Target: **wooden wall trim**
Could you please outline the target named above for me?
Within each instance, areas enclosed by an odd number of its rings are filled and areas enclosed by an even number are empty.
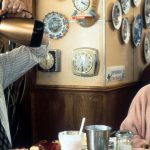
[[[120,84],[112,86],[101,87],[91,86],[93,87],[89,86],[90,87],[86,86],[67,86],[51,85],[35,85],[34,89],[37,90],[52,90],[59,91],[57,90],[68,91],[85,91],[89,92],[87,91],[93,92],[91,91],[96,92],[109,92],[114,91],[118,90],[117,91],[125,88],[126,90],[126,88],[135,87],[139,87],[141,86],[141,82],[137,81],[139,82],[125,83],[127,84]]]

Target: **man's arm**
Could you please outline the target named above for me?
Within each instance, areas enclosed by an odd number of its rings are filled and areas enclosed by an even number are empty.
[[[10,84],[16,80],[20,77],[30,69],[38,63],[45,57],[47,53],[47,50],[48,46],[46,45],[44,45],[38,48],[32,48],[24,46],[22,46],[4,54],[1,54],[0,57],[0,63],[1,67],[0,72],[2,69],[3,75],[3,88],[5,88]]]
[[[17,79],[26,72],[39,62],[42,58],[46,56],[47,52],[47,46],[49,42],[49,40],[48,36],[44,34],[43,37],[42,42],[42,46],[38,48],[34,48],[22,46],[21,47],[11,51],[4,54],[0,54],[0,72],[2,76],[1,75],[3,86],[3,88],[5,88],[10,84]],[[19,0],[3,0],[2,3],[2,10],[0,11],[0,15],[6,12],[10,13],[14,13],[21,12],[25,9],[25,5],[23,1]]]

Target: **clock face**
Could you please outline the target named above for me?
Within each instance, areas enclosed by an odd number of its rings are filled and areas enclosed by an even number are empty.
[[[74,0],[74,5],[76,9],[80,11],[84,11],[88,9],[90,5],[90,0]]]
[[[74,55],[73,64],[74,70],[76,70],[78,72],[86,73],[90,71],[93,65],[93,59],[91,55],[86,52],[82,51],[84,52],[80,52]]]
[[[78,48],[73,50],[72,67],[73,74],[76,75],[80,76],[87,77],[95,76],[98,72],[98,67],[99,63],[98,56],[98,50],[93,48],[85,47],[81,47],[83,48]]]
[[[47,70],[53,67],[54,63],[54,58],[52,54],[50,53],[48,53],[46,58],[43,59],[39,64],[40,67],[46,70]]]

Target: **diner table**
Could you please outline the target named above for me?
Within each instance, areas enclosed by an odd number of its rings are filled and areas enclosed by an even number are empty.
[[[46,149],[51,150],[62,150],[60,148],[60,144],[59,146],[58,141],[49,142],[51,143],[48,147],[47,142],[46,140],[38,142],[41,143],[42,146],[43,144],[44,148],[44,149],[48,150]],[[31,146],[30,148],[23,148],[9,149],[10,150],[31,150],[36,149]],[[131,150],[150,150],[150,149],[140,148],[134,148]],[[84,143],[86,145],[82,145],[82,150],[88,150],[87,147],[88,146]],[[110,149],[108,147],[108,150],[112,150],[116,150],[115,146],[114,148],[110,148]],[[110,138],[110,140],[114,142],[115,140],[115,138]],[[39,147],[39,144],[36,144],[36,147],[38,145]],[[40,147],[39,150],[41,149]]]
[[[138,148],[133,148],[133,150],[150,150],[150,149]]]
[[[8,149],[11,150],[33,150],[29,148],[30,149],[26,148],[18,148],[20,149],[16,148],[18,149]],[[133,150],[150,150],[150,149],[138,148],[133,148]],[[87,148],[85,149],[81,149],[84,150],[89,150]],[[54,150],[56,149],[51,149]],[[58,150],[57,148],[56,150]],[[114,148],[113,150],[115,150]],[[109,150],[109,149],[108,148],[108,150]],[[112,149],[111,148],[111,150],[112,150]]]

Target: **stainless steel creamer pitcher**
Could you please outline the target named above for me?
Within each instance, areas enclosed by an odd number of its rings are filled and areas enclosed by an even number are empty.
[[[87,139],[87,144],[88,150],[108,150],[109,140],[110,133],[111,131],[111,127],[104,125],[88,125],[90,126],[85,126],[85,128]]]

